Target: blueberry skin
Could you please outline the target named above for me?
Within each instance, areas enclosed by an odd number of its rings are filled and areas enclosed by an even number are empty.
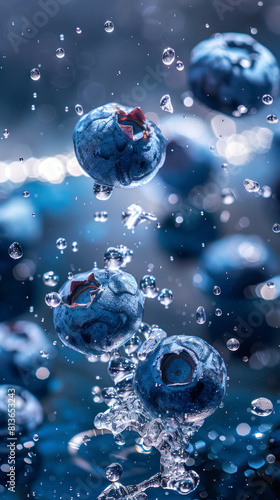
[[[270,278],[275,274],[279,268],[278,262],[276,257],[272,250],[267,246],[259,236],[230,235],[222,238],[210,245],[203,254],[200,265],[202,280],[196,285],[207,292],[212,292],[214,286],[217,285],[222,289],[222,293],[221,297],[242,297],[244,289],[248,286],[256,284]]]
[[[204,104],[215,110],[231,115],[241,104],[248,109],[262,105],[262,96],[266,94],[277,95],[279,84],[279,69],[276,59],[269,50],[247,34],[235,33],[226,33],[203,41],[193,48],[191,55],[189,81],[196,98]]]
[[[79,352],[86,354],[100,354],[117,349],[136,333],[141,323],[144,310],[144,301],[142,292],[138,288],[136,280],[129,274],[120,270],[115,271],[94,269],[94,270],[74,276],[73,280],[65,283],[59,292],[62,297],[62,302],[58,307],[54,308],[53,317],[55,329],[64,344]],[[90,291],[94,293],[90,303]],[[97,286],[91,280],[93,275]],[[70,305],[73,300],[76,305]]]
[[[202,339],[190,336],[181,335],[166,338],[152,351],[148,353],[145,361],[139,361],[134,378],[134,389],[143,404],[153,417],[169,418],[178,417],[190,422],[202,420],[209,416],[214,412],[224,396],[226,388],[226,369],[223,359],[215,349]]]
[[[79,164],[94,180],[98,185],[113,187],[137,187],[150,181],[165,161],[166,140],[161,131],[154,123],[146,119],[140,108],[133,109],[116,103],[110,103],[90,111],[80,119],[74,128],[73,137],[75,151]]]

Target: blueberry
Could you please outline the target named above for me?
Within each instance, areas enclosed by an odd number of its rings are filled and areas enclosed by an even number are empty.
[[[149,352],[144,360],[139,362],[135,373],[134,386],[136,392],[146,409],[155,417],[161,415],[162,418],[173,417],[183,418],[190,422],[204,419],[214,412],[225,394],[226,382],[226,368],[223,360],[217,351],[201,338],[182,335],[165,338]]]
[[[142,293],[138,288],[136,280],[129,274],[120,270],[103,270],[95,269],[75,276],[71,282],[67,281],[60,290],[62,301],[60,305],[54,309],[54,326],[60,338],[64,344],[84,354],[101,354],[118,348],[136,333],[141,323],[144,309],[144,301]]]
[[[248,110],[262,105],[262,96],[266,94],[277,95],[279,83],[279,69],[276,59],[269,50],[247,34],[235,33],[223,33],[215,36],[198,44],[192,49],[189,76],[189,81],[196,98],[214,110],[229,114],[239,110],[239,106],[245,106]]]
[[[76,124],[73,134],[74,147],[78,161],[82,167],[94,180],[97,186],[107,186],[111,189],[115,187],[137,187],[150,181],[155,175],[164,162],[165,158],[166,141],[160,129],[152,122],[146,119],[140,107],[134,109],[114,103],[110,103],[93,110],[84,116]]]
[[[201,271],[200,274],[202,279],[198,282],[197,286],[206,291],[212,293],[213,287],[217,285],[221,288],[222,292],[221,297],[237,297],[242,296],[245,288],[270,278],[279,268],[275,254],[272,251],[263,241],[260,237],[256,236],[231,235],[222,238],[210,245],[203,254],[200,267]]]

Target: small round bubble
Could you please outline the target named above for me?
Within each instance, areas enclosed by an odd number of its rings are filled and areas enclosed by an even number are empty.
[[[199,306],[196,311],[195,318],[197,323],[200,324],[204,324],[206,321],[206,313],[204,307],[200,306]]]
[[[108,33],[110,33],[114,31],[114,25],[112,21],[108,20],[104,23],[104,30]]]
[[[268,416],[272,413],[273,409],[273,404],[268,398],[262,397],[256,399],[251,402],[251,411],[254,415],[261,416],[263,417]]]
[[[173,48],[169,47],[168,47],[164,49],[162,55],[162,61],[165,65],[169,66],[174,62],[175,58],[175,52]]]
[[[76,32],[77,34],[81,34],[82,32],[81,28],[80,27],[76,27]]]
[[[37,68],[33,68],[30,72],[30,78],[34,81],[36,81],[40,79],[41,73],[40,75],[40,70]]]
[[[15,260],[20,259],[23,255],[23,251],[21,246],[18,242],[14,242],[9,246],[8,251],[8,253],[11,258]]]
[[[159,302],[167,308],[173,301],[173,294],[172,290],[165,288],[163,288],[159,294],[158,297]]]
[[[78,244],[75,240],[72,244],[72,250],[75,254],[76,251],[77,253],[79,249]]]
[[[122,474],[123,470],[122,466],[118,463],[114,463],[106,467],[105,471],[105,475],[108,480],[112,482],[118,481],[120,478]]]
[[[65,239],[61,237],[56,240],[56,247],[60,250],[62,251],[66,249],[67,247],[67,243]]]
[[[222,315],[222,310],[220,308],[216,308],[215,313],[215,315],[219,317],[220,316]]]
[[[268,115],[266,119],[268,123],[273,124],[279,123],[278,122],[278,117],[276,115],[272,114]]]
[[[221,294],[221,288],[219,286],[215,285],[213,288],[213,294],[217,296]]]
[[[3,132],[3,136],[6,140],[8,137],[10,132],[6,129],[5,128]]]
[[[93,192],[96,198],[103,201],[107,200],[111,197],[113,190],[114,189],[108,186],[103,186],[98,184],[94,184],[93,188]]]
[[[272,228],[272,231],[275,233],[280,233],[280,225],[279,223],[275,223]]]
[[[163,95],[160,100],[160,106],[162,110],[166,112],[173,113],[174,110],[172,104],[171,99],[169,94],[165,94],[167,95]]]
[[[176,68],[179,72],[180,71],[184,70],[184,63],[182,61],[178,60],[176,63]]]
[[[81,116],[82,115],[84,111],[83,112],[83,108],[80,104],[76,104],[75,106],[75,110],[78,116]]]
[[[233,352],[238,350],[240,346],[240,343],[238,339],[234,338],[230,338],[226,343],[228,349]]]
[[[48,271],[50,272],[45,272],[43,275],[43,281],[45,285],[53,287],[57,285],[59,280],[59,276],[54,273],[53,271]]]
[[[266,105],[271,105],[273,102],[273,97],[271,95],[267,94],[266,94],[262,96],[262,102]]]
[[[258,192],[260,190],[260,186],[258,182],[253,180],[247,179],[246,178],[243,182],[244,188],[245,186],[246,191],[251,192]]]
[[[65,50],[63,48],[59,48],[57,49],[56,50],[56,57],[60,59],[63,58],[64,58],[65,54]]]
[[[272,282],[268,282],[267,285],[268,288],[274,288],[275,286],[276,285]]]
[[[45,297],[45,301],[48,306],[53,308],[59,306],[61,302],[61,298],[59,294],[55,292],[50,292],[52,293],[48,293]]]

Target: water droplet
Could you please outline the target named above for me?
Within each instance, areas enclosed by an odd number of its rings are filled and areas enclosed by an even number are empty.
[[[154,298],[158,296],[159,289],[156,286],[156,278],[150,275],[146,275],[141,279],[140,284],[140,288],[144,296],[145,297],[150,298]]]
[[[69,107],[67,106],[65,106],[65,112],[68,112],[69,111]]]
[[[4,129],[3,133],[3,137],[6,139],[7,139],[10,133],[7,129]]]
[[[43,274],[43,281],[45,285],[53,287],[57,285],[59,280],[59,276],[54,273],[53,271],[50,271]]]
[[[238,339],[234,338],[229,338],[226,344],[228,349],[233,352],[238,350],[240,346],[240,343]]]
[[[75,240],[72,244],[72,251],[74,252],[78,252],[79,249],[78,244]]]
[[[30,78],[35,81],[39,80],[41,75],[40,72],[41,71],[37,68],[33,68],[30,72]]]
[[[175,112],[174,111],[171,101],[170,95],[168,94],[167,94],[163,96],[162,97],[160,101],[160,106],[162,110],[171,113]]]
[[[69,279],[67,280],[72,280],[73,278],[73,274],[70,270],[70,272],[68,272],[67,278]]]
[[[9,246],[8,251],[10,257],[15,260],[20,259],[23,255],[23,251],[21,246],[18,242],[14,242]]]
[[[124,346],[124,350],[126,353],[129,356],[134,353],[138,350],[142,343],[140,337],[136,335],[133,336],[133,337],[128,340]]]
[[[114,31],[114,25],[112,21],[108,20],[104,23],[104,30],[108,33],[110,33]]]
[[[251,402],[251,412],[255,415],[261,416],[263,417],[268,416],[272,413],[273,409],[273,405],[271,401],[265,397],[261,397],[256,399]]]
[[[30,193],[28,191],[24,191],[23,193],[23,197],[26,198],[30,197]]]
[[[217,296],[221,294],[221,288],[218,286],[214,286],[213,289],[213,294]]]
[[[247,179],[246,178],[243,182],[244,188],[245,186],[246,191],[251,192],[258,192],[260,190],[260,186],[259,183],[253,180]]]
[[[164,49],[162,55],[162,61],[165,65],[169,66],[174,62],[175,58],[175,52],[173,48],[169,47],[168,47]]]
[[[76,32],[77,34],[81,34],[82,33],[82,29],[80,27],[76,27]]]
[[[35,111],[36,107],[33,103],[31,106],[31,110],[34,111]]]
[[[123,262],[121,267],[126,267],[126,265],[132,261],[133,255],[133,250],[131,250],[127,247],[123,245],[120,245],[119,249],[123,257]]]
[[[276,458],[273,454],[270,454],[266,456],[266,459],[267,463],[271,464],[275,462]]]
[[[120,446],[123,446],[125,443],[125,439],[123,435],[121,434],[119,434],[114,436],[115,443]]]
[[[60,40],[60,41],[64,41],[64,34],[60,34],[60,38],[59,36]]]
[[[179,72],[180,71],[184,70],[184,63],[182,61],[178,60],[176,63],[176,68]]]
[[[122,466],[118,463],[114,463],[106,467],[105,471],[105,475],[108,480],[112,482],[118,481],[121,477],[123,470]]]
[[[220,308],[216,308],[215,313],[216,316],[220,317],[222,314],[222,310]]]
[[[123,256],[119,249],[114,247],[109,247],[106,251],[104,255],[104,267],[113,270],[119,269],[121,266],[123,262]]]
[[[110,376],[114,382],[116,384],[120,382],[125,379],[131,378],[133,377],[136,366],[132,361],[126,358],[122,357],[117,354],[112,354],[108,367],[108,372]]]
[[[108,186],[103,186],[98,184],[94,184],[93,188],[93,192],[96,198],[103,201],[107,200],[111,197],[113,190],[114,189]]]
[[[78,116],[81,116],[82,115],[84,111],[83,112],[83,108],[80,104],[76,104],[75,106],[75,110]]]
[[[40,439],[39,438],[38,434],[34,434],[33,437],[33,441],[36,442]]]
[[[49,356],[49,352],[42,350],[40,352],[41,357],[44,358],[48,358]]]
[[[94,220],[97,222],[106,222],[108,219],[108,213],[105,211],[101,211],[103,212],[95,212],[94,216]]]
[[[267,285],[268,288],[274,288],[275,286],[276,285],[272,282],[268,282]]]
[[[227,163],[223,163],[221,166],[221,167],[223,170],[227,170],[228,166],[228,164]]]
[[[199,306],[196,311],[195,318],[197,323],[200,324],[204,324],[206,321],[206,314],[205,309],[201,306]]]
[[[147,213],[143,210],[141,206],[136,204],[132,204],[123,212],[122,213],[122,221],[125,227],[126,227],[133,232],[135,228],[138,224],[143,222],[147,220],[152,221],[156,221],[157,217],[151,213]]]
[[[56,240],[56,247],[63,252],[67,247],[67,243],[65,239],[61,237]]]
[[[266,119],[268,123],[274,124],[278,123],[278,119],[276,115],[272,114],[271,114],[269,115],[268,115]]]
[[[159,294],[158,297],[159,302],[163,305],[164,305],[166,309],[170,306],[169,305],[173,302],[173,294],[172,290],[165,288],[163,288]]]
[[[62,299],[61,299],[60,295],[56,292],[52,292],[50,293],[49,293],[45,296],[45,300],[46,304],[50,307],[56,307],[60,305]]]
[[[233,192],[230,188],[223,188],[221,192],[221,196],[223,204],[228,205],[229,205],[233,204],[235,200],[235,196]]]
[[[272,228],[273,232],[276,233],[280,233],[280,225],[279,223],[275,223]]]
[[[56,57],[60,59],[63,58],[64,58],[65,54],[65,50],[63,48],[59,48],[57,49],[56,50]]]
[[[262,101],[265,105],[271,105],[273,102],[273,97],[271,95],[267,94],[265,94],[264,96],[263,94]]]

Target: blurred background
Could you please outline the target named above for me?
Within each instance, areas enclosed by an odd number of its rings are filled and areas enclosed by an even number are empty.
[[[276,427],[280,425],[279,351],[280,297],[279,229],[272,227],[280,222],[279,183],[280,126],[268,123],[265,116],[278,113],[279,101],[237,118],[221,115],[200,104],[194,99],[188,83],[188,68],[192,46],[218,32],[239,32],[249,34],[270,49],[279,62],[280,6],[277,0],[194,1],[178,0],[37,0],[0,0],[1,12],[0,31],[1,49],[0,82],[0,208],[1,322],[12,324],[11,332],[0,325],[1,384],[16,384],[35,394],[43,408],[44,421],[21,431],[16,498],[60,499],[95,498],[108,485],[103,469],[112,462],[120,462],[124,469],[122,484],[134,484],[157,472],[159,465],[159,453],[141,454],[135,448],[136,434],[127,432],[125,447],[118,446],[110,435],[91,434],[95,415],[107,407],[92,394],[92,386],[106,387],[112,385],[107,369],[108,358],[89,360],[62,345],[53,328],[51,311],[44,299],[46,294],[59,289],[69,274],[91,269],[95,261],[102,268],[104,253],[109,246],[125,245],[135,253],[127,269],[138,281],[146,274],[155,275],[158,287],[172,289],[174,301],[167,310],[157,299],[146,299],[144,321],[149,324],[157,324],[170,335],[185,334],[197,335],[211,343],[223,356],[228,367],[229,383],[227,394],[221,406],[192,439],[190,464],[201,476],[201,484],[189,499],[280,499],[280,437]],[[167,162],[150,184],[140,188],[115,191],[108,201],[97,201],[92,193],[93,180],[85,175],[77,163],[73,152],[72,131],[79,117],[75,109],[78,103],[86,114],[93,108],[112,101],[131,106],[141,106],[146,116],[160,126],[168,141]],[[133,232],[122,224],[122,213],[134,202],[147,212],[155,214],[157,221],[140,223]],[[6,340],[17,328],[32,338],[23,353],[36,353],[21,362],[16,354],[23,348]],[[0,450],[0,498],[10,498],[5,486],[8,472],[3,429]],[[274,411],[265,418],[250,413],[251,400],[264,396],[273,402]],[[162,51],[169,46],[173,48],[185,69],[163,66]],[[169,93],[175,110],[173,116],[160,109],[160,98]],[[67,445],[74,435],[90,436],[71,455]],[[19,242],[24,252],[20,260],[12,260],[7,251],[13,242]],[[175,492],[150,490],[149,499],[179,497]],[[258,193],[247,192],[243,185],[245,178],[256,180],[261,187]],[[50,271],[58,275],[56,288],[44,284],[43,274]],[[195,312],[200,305],[206,310],[206,322],[196,323]],[[31,322],[41,329],[42,340],[37,333],[32,337],[30,324],[15,326],[20,321]],[[236,338],[241,346],[234,353],[226,345],[229,338]],[[62,253],[56,246],[57,238],[66,238],[67,246]],[[41,76],[36,82],[30,78],[30,70],[39,68]],[[95,212],[108,212],[105,222],[96,221]],[[114,23],[114,31],[106,32],[103,25],[108,19]],[[58,59],[56,50],[63,47],[65,55]],[[213,285],[222,288],[219,295],[213,294]]]

